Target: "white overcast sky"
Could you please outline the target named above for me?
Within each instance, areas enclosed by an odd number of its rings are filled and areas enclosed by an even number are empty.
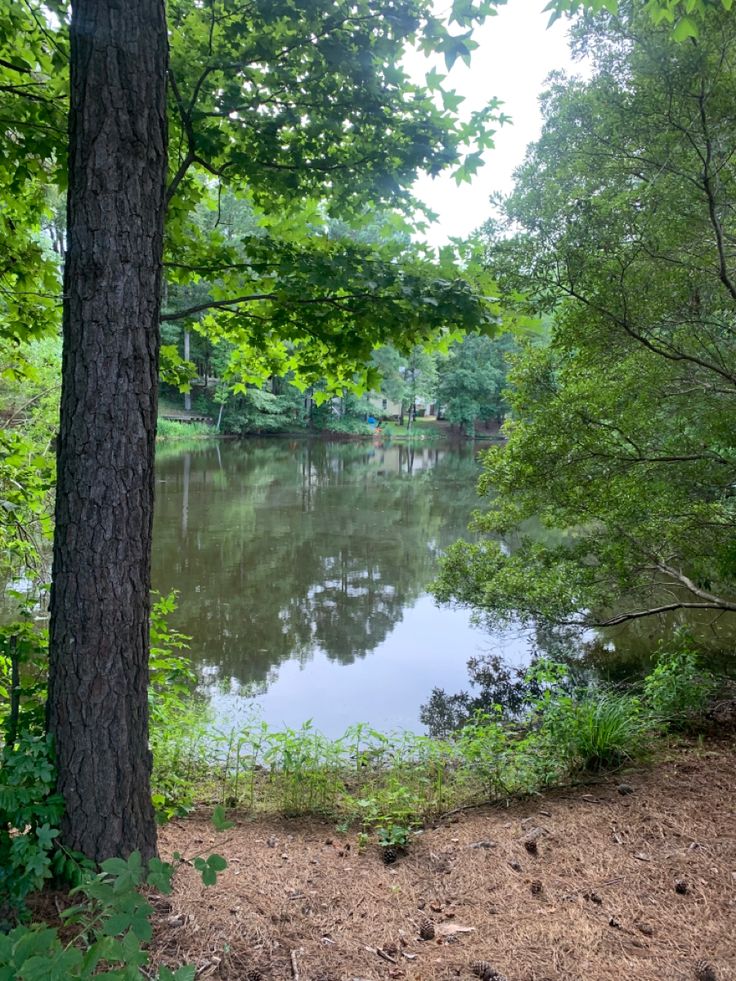
[[[473,35],[480,45],[473,53],[470,69],[458,60],[443,85],[466,97],[459,111],[468,111],[480,108],[494,95],[504,102],[502,110],[512,117],[512,123],[499,128],[495,137],[495,148],[485,152],[485,166],[478,171],[471,184],[457,185],[451,177],[423,178],[415,185],[415,194],[439,214],[439,220],[425,235],[432,245],[442,245],[451,237],[468,235],[491,215],[490,196],[495,191],[507,192],[512,188],[512,172],[522,162],[526,146],[540,135],[541,117],[537,101],[546,77],[552,70],[562,68],[574,70],[566,41],[567,21],[563,18],[547,29],[549,14],[542,11],[547,0],[512,0]],[[418,56],[409,64],[409,70],[419,81],[432,64],[430,60]],[[444,63],[437,61],[437,70],[445,74]]]

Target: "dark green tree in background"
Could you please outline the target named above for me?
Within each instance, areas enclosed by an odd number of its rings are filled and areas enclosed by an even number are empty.
[[[441,365],[438,375],[437,395],[444,418],[454,425],[460,427],[468,436],[474,436],[477,422],[500,424],[507,409],[504,392],[506,386],[507,360],[514,347],[514,341],[507,335],[497,339],[477,334],[468,334],[459,342],[453,345],[447,358]]]

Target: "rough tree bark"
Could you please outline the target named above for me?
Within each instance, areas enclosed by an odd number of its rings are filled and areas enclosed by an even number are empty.
[[[156,831],[150,795],[147,698],[154,442],[157,404],[158,342],[166,165],[165,90],[168,52],[164,0],[76,0],[72,3],[68,231],[64,284],[64,352],[52,588],[48,724],[55,739],[59,789],[67,806],[62,829],[63,842],[96,860],[139,850],[146,859],[156,853]]]

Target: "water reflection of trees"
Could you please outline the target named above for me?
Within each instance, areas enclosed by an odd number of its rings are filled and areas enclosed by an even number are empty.
[[[401,619],[405,608],[415,602],[434,574],[436,554],[464,532],[474,499],[475,464],[471,447],[442,448],[273,440],[218,445],[209,451],[166,458],[159,464],[154,553],[154,581],[159,589],[180,589],[179,628],[193,636],[193,656],[203,667],[244,684],[262,686],[284,660],[295,658],[304,663],[318,650],[345,665],[377,648]]]
[[[477,712],[492,712],[498,705],[507,717],[515,718],[524,713],[526,700],[541,695],[541,686],[526,677],[530,665],[541,658],[565,664],[571,687],[603,683],[630,684],[639,681],[653,666],[657,650],[671,639],[676,626],[684,626],[694,638],[698,649],[707,652],[710,665],[729,674],[733,673],[730,654],[723,656],[723,637],[711,630],[712,638],[708,638],[708,628],[712,628],[713,618],[678,616],[658,619],[647,624],[636,622],[612,629],[587,630],[575,625],[562,625],[536,621],[527,627],[529,663],[521,667],[509,664],[502,655],[493,651],[467,661],[468,687],[458,692],[450,692],[434,687],[430,697],[420,708],[420,720],[433,736],[446,736],[464,724]],[[722,616],[718,618],[726,624],[727,636],[732,637],[735,619]],[[489,637],[493,636],[493,625],[488,623]]]

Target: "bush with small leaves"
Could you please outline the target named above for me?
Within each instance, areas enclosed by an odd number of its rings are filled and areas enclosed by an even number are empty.
[[[679,632],[670,648],[660,650],[656,665],[644,682],[644,701],[657,721],[673,729],[685,730],[697,728],[717,687],[717,680],[713,674],[701,666],[698,655],[693,647],[691,638],[685,632]]]

